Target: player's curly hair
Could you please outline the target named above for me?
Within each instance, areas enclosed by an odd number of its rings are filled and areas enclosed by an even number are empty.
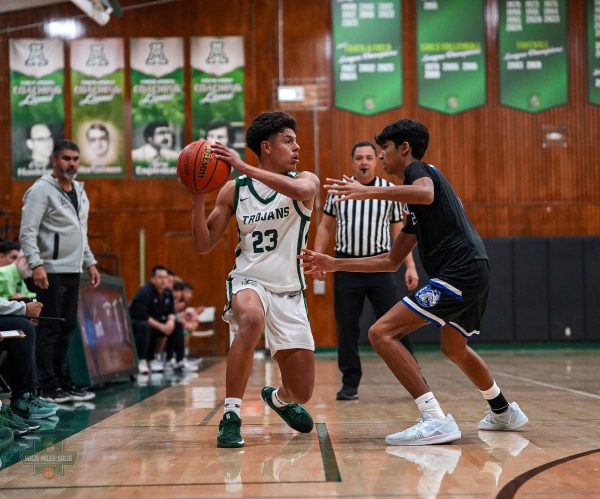
[[[247,130],[246,135],[246,142],[249,148],[260,158],[261,156],[261,143],[266,140],[270,140],[275,135],[284,129],[289,128],[295,132],[297,127],[297,122],[295,118],[287,113],[277,111],[275,112],[268,112],[262,113],[254,118]]]
[[[415,159],[421,160],[427,149],[429,142],[429,132],[426,126],[414,120],[408,119],[401,119],[391,124],[386,126],[379,135],[375,136],[375,141],[381,147],[385,141],[390,140],[395,143],[396,148],[404,142],[408,142],[411,147],[412,155]]]

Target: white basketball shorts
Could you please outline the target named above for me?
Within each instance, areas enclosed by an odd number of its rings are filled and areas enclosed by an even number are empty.
[[[294,349],[305,349],[315,351],[314,341],[308,317],[307,309],[303,291],[283,293],[274,293],[268,290],[256,279],[248,277],[235,277],[227,279],[226,287],[228,302],[222,318],[229,324],[231,336],[237,334],[240,326],[231,306],[231,301],[234,295],[243,289],[250,289],[257,293],[262,303],[265,315],[265,336],[273,358],[279,350]]]

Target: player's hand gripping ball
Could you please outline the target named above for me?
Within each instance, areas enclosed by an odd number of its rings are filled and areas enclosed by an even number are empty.
[[[231,167],[229,164],[222,160],[217,159],[213,154],[210,141],[202,140],[198,140],[187,145],[182,151],[179,156],[177,164],[177,175],[180,182],[193,192],[200,192],[205,193],[213,191],[217,189],[223,185],[230,175]]]

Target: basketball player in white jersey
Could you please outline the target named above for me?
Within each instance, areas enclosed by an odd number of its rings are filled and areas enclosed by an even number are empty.
[[[277,362],[281,371],[282,387],[263,387],[261,397],[290,427],[300,432],[310,432],[313,427],[312,417],[302,404],[311,399],[315,372],[314,345],[304,297],[305,281],[302,269],[296,256],[307,240],[311,212],[319,187],[319,178],[311,172],[296,172],[300,148],[296,140],[296,120],[284,112],[267,112],[256,117],[246,131],[247,146],[259,157],[259,167],[253,167],[242,161],[234,152],[218,142],[212,146],[217,157],[231,164],[242,176],[226,183],[219,193],[213,210],[207,219],[203,194],[195,194],[193,206],[193,233],[195,248],[203,254],[213,249],[224,233],[231,218],[236,217],[239,238],[235,264],[227,279],[228,304],[224,316],[234,337],[227,359],[225,407],[217,438],[217,447],[241,447],[245,443],[240,431],[241,424],[240,407],[252,366],[255,347],[265,330],[272,356]]]

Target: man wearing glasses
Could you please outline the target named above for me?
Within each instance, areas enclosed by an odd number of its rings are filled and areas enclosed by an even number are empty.
[[[49,167],[51,154],[53,150],[54,142],[49,126],[39,123],[32,126],[29,133],[29,137],[26,141],[26,146],[31,152],[31,159],[28,165],[29,169],[45,169]]]

